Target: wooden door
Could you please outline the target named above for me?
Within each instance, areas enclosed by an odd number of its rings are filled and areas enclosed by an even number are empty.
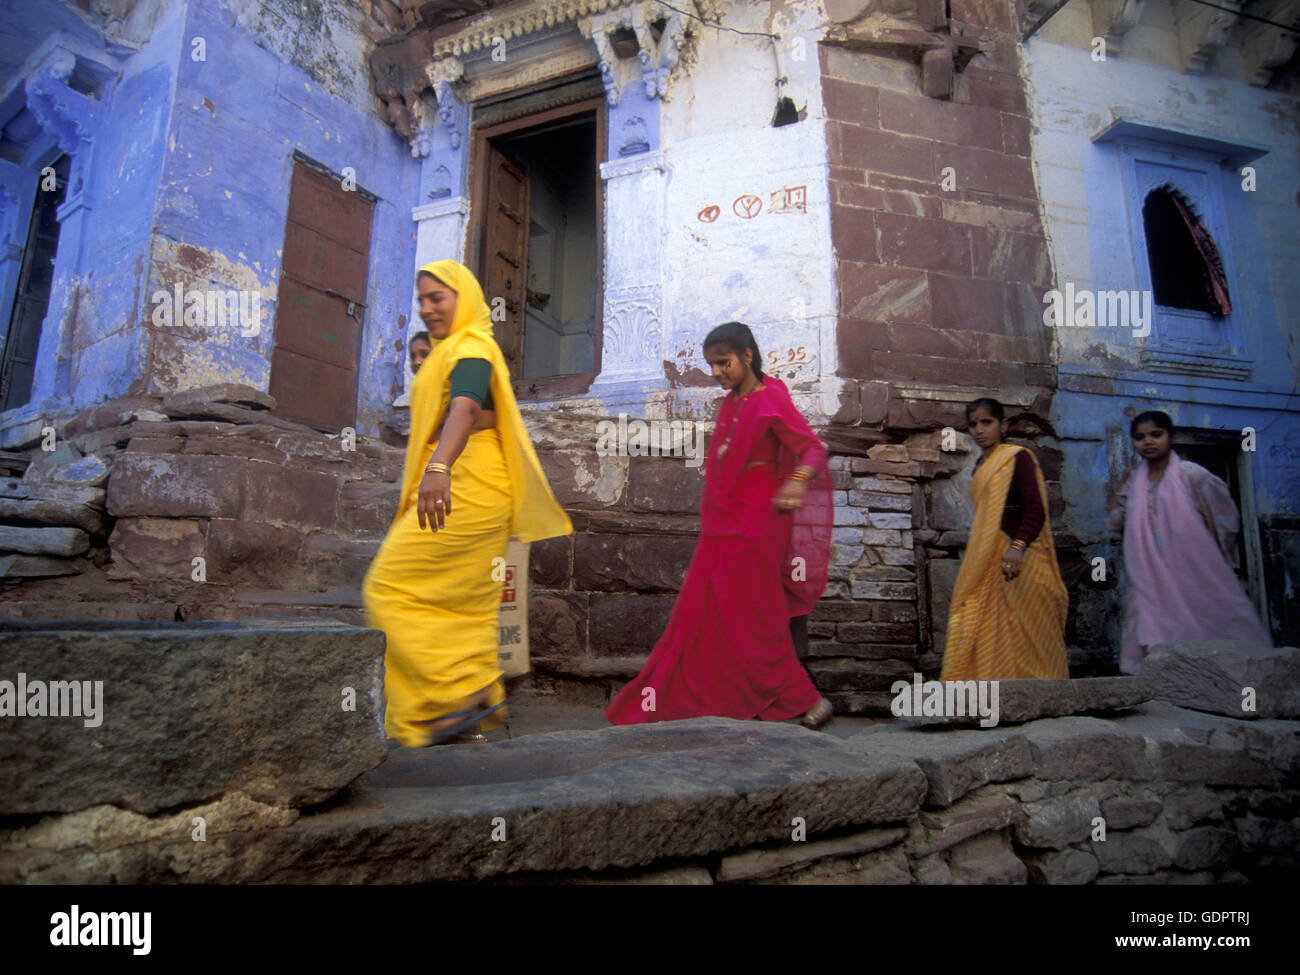
[[[277,414],[323,430],[336,431],[355,424],[360,352],[364,317],[373,201],[357,191],[346,191],[336,181],[301,162],[295,162],[285,234],[269,392],[277,399]]]
[[[494,321],[494,333],[509,367],[511,378],[516,380],[521,375],[523,354],[524,300],[528,264],[529,220],[529,182],[526,172],[489,143],[487,147],[487,171],[484,230],[480,275],[489,307],[494,307],[494,299],[503,298],[505,321]]]

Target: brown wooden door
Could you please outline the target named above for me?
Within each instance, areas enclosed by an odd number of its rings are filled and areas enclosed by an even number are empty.
[[[504,298],[505,321],[494,321],[494,333],[509,366],[511,378],[519,378],[522,369],[524,318],[524,299],[528,265],[529,219],[529,182],[526,172],[489,143],[484,235],[480,273],[488,305],[492,307],[494,298]]]
[[[358,379],[373,202],[361,194],[343,190],[339,183],[302,163],[295,163],[286,225],[269,391],[277,400],[276,414],[321,429],[335,431],[355,424]]]

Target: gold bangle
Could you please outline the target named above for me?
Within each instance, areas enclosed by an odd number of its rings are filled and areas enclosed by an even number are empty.
[[[813,475],[803,468],[796,468],[790,476],[792,480],[805,481],[805,482],[811,480]]]
[[[1026,543],[1019,539],[1015,539],[1011,544],[1011,547],[1016,548],[1021,551],[1025,551],[1027,547]]]
[[[450,477],[451,473],[450,467],[446,464],[430,462],[425,469],[425,473],[439,473],[444,474]]]

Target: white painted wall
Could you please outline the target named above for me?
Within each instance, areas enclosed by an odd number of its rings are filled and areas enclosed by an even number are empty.
[[[731,4],[724,23],[740,30],[777,33],[781,72],[790,79],[785,90],[808,115],[802,122],[773,129],[777,97],[777,62],[771,40],[697,25],[691,64],[679,67],[661,115],[661,140],[669,170],[661,239],[644,245],[661,247],[663,275],[663,357],[681,372],[704,367],[700,343],[711,327],[734,318],[752,325],[767,366],[777,352],[778,377],[802,382],[832,376],[836,368],[837,297],[827,190],[828,161],[816,45],[825,17],[816,4]],[[773,198],[782,203],[786,187],[805,187],[805,209],[772,213]],[[762,207],[750,220],[737,215],[737,199],[756,196]],[[698,216],[706,207],[718,207],[717,219],[707,223]],[[822,409],[834,410],[833,396]]]

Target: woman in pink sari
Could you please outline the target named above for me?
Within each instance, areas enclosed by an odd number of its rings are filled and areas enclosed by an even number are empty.
[[[816,728],[832,718],[832,707],[819,693],[797,658],[791,636],[791,620],[809,613],[826,586],[833,512],[825,448],[795,407],[783,382],[763,374],[758,347],[748,327],[733,321],[711,331],[703,343],[706,358],[727,395],[721,407],[705,466],[705,489],[701,509],[701,535],[667,627],[640,675],[619,693],[604,713],[613,724],[630,724],[706,716],[774,720],[802,716],[803,724]]]
[[[1119,668],[1126,674],[1140,674],[1148,650],[1162,643],[1203,639],[1231,639],[1268,647],[1273,643],[1230,565],[1241,521],[1226,484],[1201,466],[1181,458],[1172,449],[1174,427],[1169,415],[1159,411],[1141,413],[1132,420],[1131,433],[1136,449],[1145,460],[1129,474],[1105,523],[1111,531],[1123,531],[1125,564],[1129,578]]]

